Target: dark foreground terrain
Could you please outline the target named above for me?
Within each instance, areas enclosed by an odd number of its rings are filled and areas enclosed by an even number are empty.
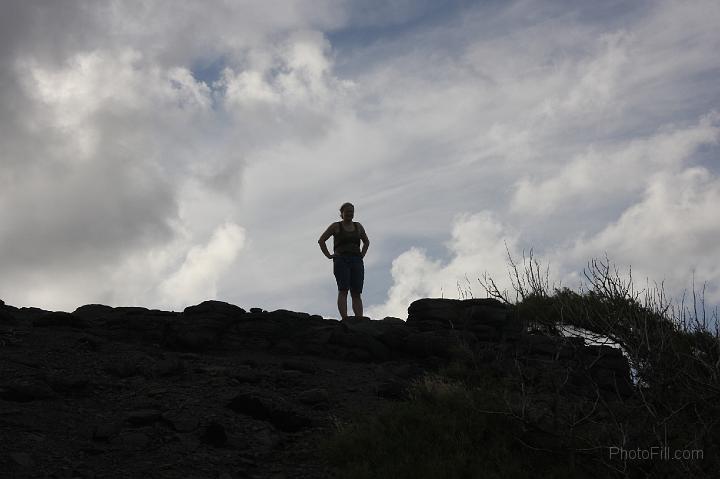
[[[139,308],[86,305],[71,313],[12,307],[0,302],[0,477],[109,478],[310,478],[343,477],[320,454],[318,444],[336,431],[336,426],[359,412],[371,413],[387,403],[404,399],[408,384],[470,351],[484,351],[486,360],[510,371],[520,360],[529,367],[550,372],[562,366],[567,374],[563,386],[568,394],[617,400],[633,393],[627,361],[616,348],[584,345],[582,340],[528,335],[510,308],[494,300],[458,300],[424,299],[411,304],[408,320],[355,318],[344,322],[283,310],[268,312],[255,308],[248,311],[227,303],[208,301],[178,313]]]

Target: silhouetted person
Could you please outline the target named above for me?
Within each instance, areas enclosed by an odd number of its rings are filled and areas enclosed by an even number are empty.
[[[364,279],[364,266],[363,259],[369,247],[369,240],[363,226],[357,222],[353,222],[354,212],[354,205],[346,202],[340,208],[341,221],[332,223],[321,236],[318,242],[322,251],[327,258],[333,260],[333,269],[338,288],[338,297],[337,304],[341,319],[347,319],[347,295],[349,290],[351,294],[353,312],[356,317],[363,317],[363,308],[361,296]],[[334,254],[330,255],[325,242],[333,235],[333,250]],[[362,240],[362,251],[360,245]]]

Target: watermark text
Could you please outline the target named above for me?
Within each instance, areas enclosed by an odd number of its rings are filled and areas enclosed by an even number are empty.
[[[609,456],[611,460],[633,461],[636,460],[700,460],[704,459],[704,451],[701,449],[672,449],[666,446],[654,446],[647,448],[642,448],[628,449],[621,447],[611,446],[609,449]]]

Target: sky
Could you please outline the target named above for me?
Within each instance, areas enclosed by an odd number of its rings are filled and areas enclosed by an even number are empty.
[[[273,2],[217,0],[3,0],[0,27],[0,296],[7,304],[68,311],[89,303],[179,310],[210,298],[268,310],[287,309],[338,318],[332,263],[322,255],[317,240],[330,223],[339,220],[339,205],[350,200],[371,241],[365,264],[364,312],[373,318],[406,317],[409,302],[422,297],[486,296],[478,279],[487,274],[508,289],[508,256],[520,262],[532,251],[554,285],[580,288],[589,260],[606,257],[633,276],[637,288],[662,284],[670,298],[704,285],[707,305],[720,303],[720,2],[655,0],[590,2],[525,0],[290,0]]]

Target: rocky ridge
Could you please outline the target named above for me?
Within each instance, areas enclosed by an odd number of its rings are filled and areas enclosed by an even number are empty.
[[[9,471],[7,477],[108,478],[122,477],[275,478],[310,478],[337,477],[318,455],[316,442],[332,432],[335,424],[357,411],[372,412],[385,402],[403,399],[410,382],[470,351],[500,370],[514,368],[519,361],[528,368],[551,373],[562,370],[569,375],[564,387],[572,394],[621,398],[633,393],[628,363],[618,348],[586,345],[582,339],[528,334],[513,308],[492,299],[451,300],[426,298],[411,303],[406,320],[357,318],[339,321],[287,310],[244,309],[221,301],[205,301],[180,313],[133,307],[83,306],[71,313],[0,305],[0,471]]]

